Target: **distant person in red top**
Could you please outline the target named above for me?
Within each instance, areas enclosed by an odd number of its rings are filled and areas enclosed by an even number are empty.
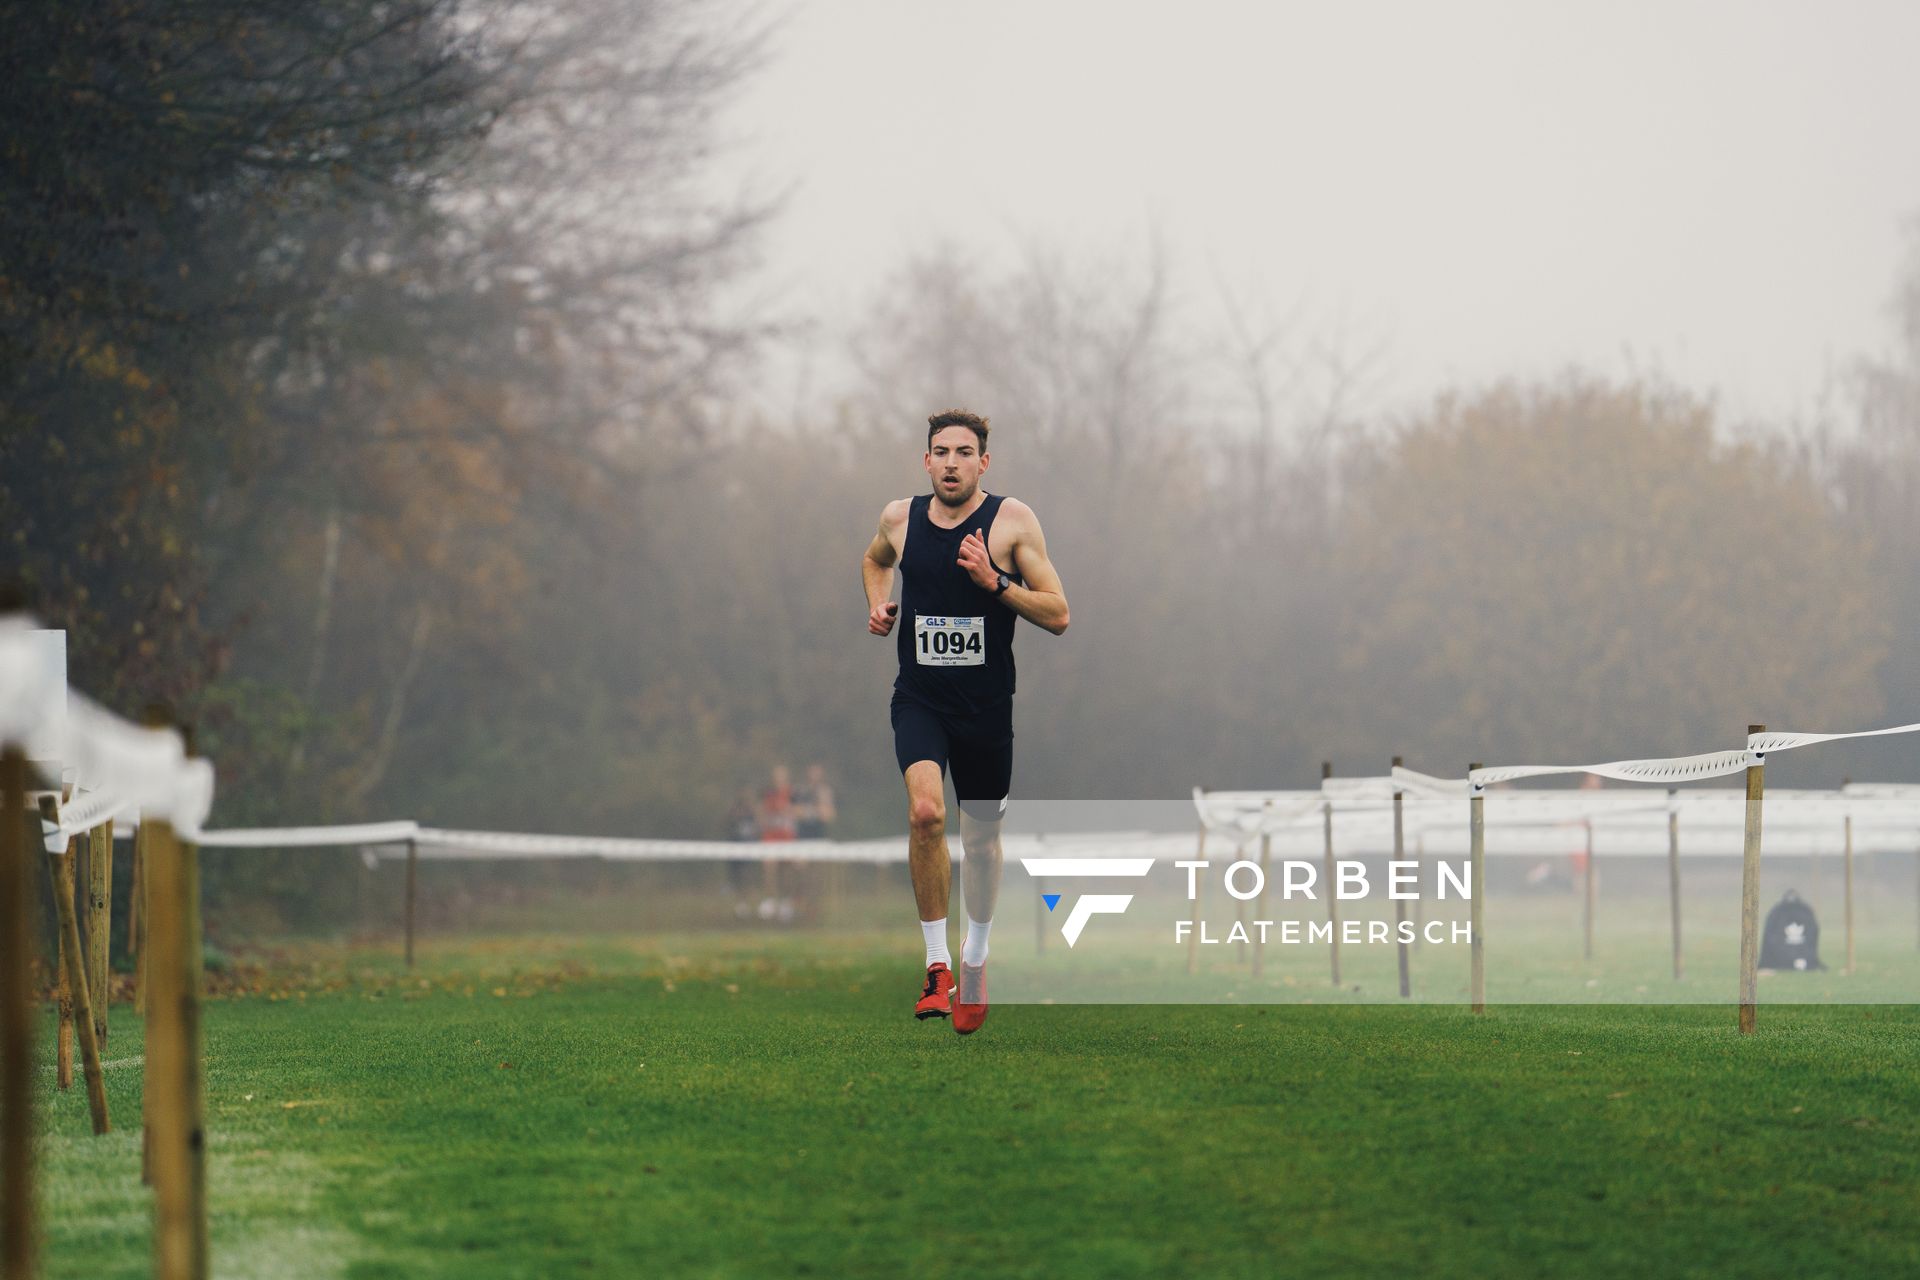
[[[796,813],[794,790],[786,765],[777,765],[772,769],[771,784],[762,794],[760,804],[760,837],[762,842],[793,842],[796,838]],[[783,868],[783,860],[768,858],[764,860],[763,884],[764,896],[757,911],[762,920],[791,921],[797,912],[793,897],[782,889],[783,878],[791,878],[791,868]]]
[[[760,837],[762,841],[793,841],[796,837],[796,820],[793,789],[788,768],[783,764],[772,769],[772,784],[762,793],[760,807]]]

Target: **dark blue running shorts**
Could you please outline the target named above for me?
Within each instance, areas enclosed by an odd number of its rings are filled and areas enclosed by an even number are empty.
[[[938,761],[944,774],[950,770],[956,797],[967,815],[978,821],[997,821],[1004,815],[1011,782],[1013,742],[1011,698],[1001,707],[960,719],[937,712],[914,699],[896,692],[891,703],[896,759],[903,774],[911,764],[924,760]]]

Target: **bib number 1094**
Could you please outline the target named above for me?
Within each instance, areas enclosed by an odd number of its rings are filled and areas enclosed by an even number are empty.
[[[915,644],[916,660],[920,665],[943,666],[984,665],[985,618],[929,615],[915,615]]]

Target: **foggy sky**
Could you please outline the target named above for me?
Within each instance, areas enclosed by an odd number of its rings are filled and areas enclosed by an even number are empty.
[[[1211,323],[1211,279],[1226,278],[1353,346],[1387,345],[1370,409],[1395,409],[1450,384],[1552,372],[1572,362],[1615,375],[1649,368],[1718,398],[1732,417],[1808,412],[1831,369],[1891,341],[1887,302],[1901,257],[1901,219],[1920,211],[1920,165],[1911,134],[1920,116],[1920,5],[1905,3],[1188,3],[903,3],[897,0],[813,0],[790,10],[771,61],[725,122],[741,144],[722,161],[727,179],[798,188],[768,237],[761,285],[827,321],[812,382],[831,382],[833,335],[903,255],[945,238],[987,258],[1009,256],[1022,236],[1139,258],[1157,229],[1186,288],[1186,316]]]

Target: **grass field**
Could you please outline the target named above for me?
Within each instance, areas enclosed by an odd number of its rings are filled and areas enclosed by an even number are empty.
[[[660,941],[497,939],[432,944],[411,976],[384,950],[305,947],[278,955],[205,1013],[212,1229],[216,1274],[235,1277],[758,1276],[1574,1275],[1783,1276],[1920,1274],[1920,1016],[1913,1006],[1766,1007],[1759,1036],[1738,1037],[1726,1006],[1514,1006],[1476,1018],[1457,1006],[1000,1007],[973,1038],[909,1019],[919,961],[895,931],[882,935],[705,935]],[[49,1064],[39,1104],[44,1274],[98,1280],[149,1273],[149,1198],[139,1185],[139,1022],[118,1006],[106,1055],[115,1134],[89,1137],[82,1088],[56,1094]]]

